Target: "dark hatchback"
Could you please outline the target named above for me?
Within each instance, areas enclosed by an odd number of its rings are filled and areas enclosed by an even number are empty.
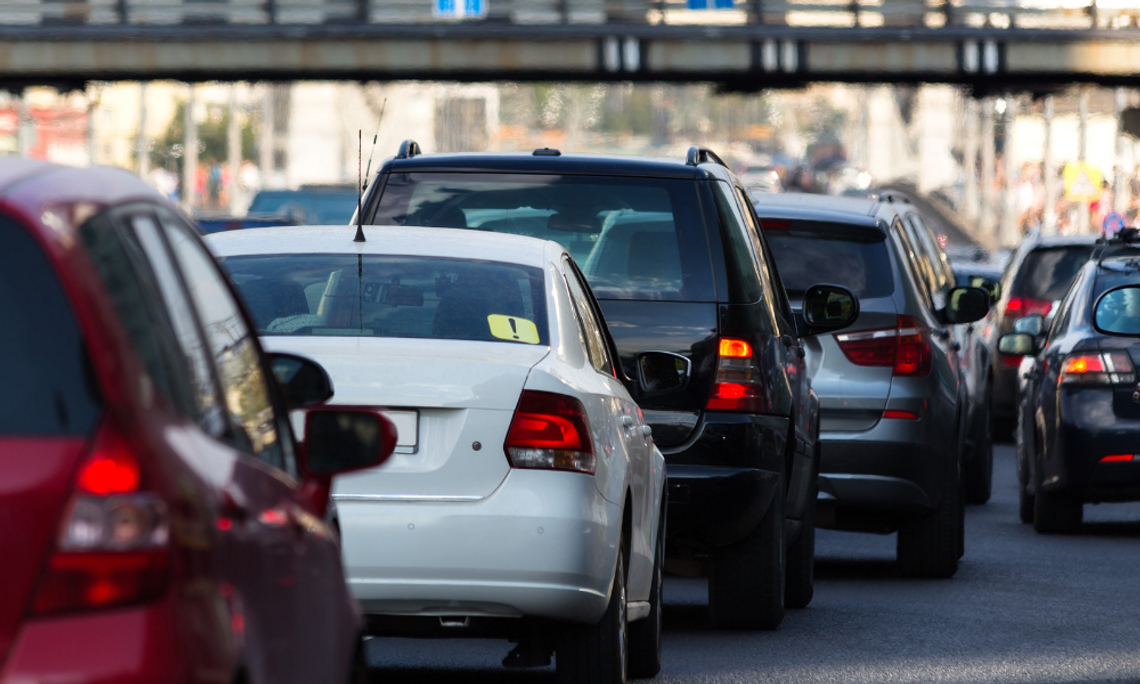
[[[1007,264],[1000,283],[1000,300],[994,305],[990,323],[983,332],[991,349],[996,349],[1000,336],[1012,332],[1016,321],[1025,316],[1036,315],[1049,316],[1093,251],[1095,236],[1043,236],[1032,232],[1019,245]],[[1023,356],[996,353],[991,356],[991,415],[995,423],[996,434],[1008,435],[1010,424],[1015,418],[1018,401],[1017,373]]]
[[[745,189],[712,152],[694,146],[685,160],[629,158],[603,155],[567,155],[545,149],[529,154],[468,154],[420,155],[414,142],[407,141],[394,159],[386,160],[364,199],[362,222],[379,225],[421,225],[522,234],[561,242],[579,263],[603,311],[625,370],[634,372],[644,351],[671,351],[692,368],[689,382],[679,391],[649,394],[627,381],[667,461],[669,488],[667,568],[697,572],[708,564],[710,605],[719,625],[748,628],[776,628],[786,607],[805,607],[812,596],[818,405],[806,375],[802,348],[789,304]],[[857,314],[857,303],[847,290],[823,290],[814,295],[824,305],[830,297],[837,320],[817,330],[833,330]]]
[[[1033,524],[1038,533],[1074,532],[1081,524],[1084,502],[1140,501],[1140,396],[1135,369],[1140,362],[1140,339],[1103,334],[1094,323],[1110,328],[1115,320],[1140,318],[1140,298],[1134,291],[1114,298],[1105,296],[1111,290],[1140,282],[1140,244],[1112,240],[1082,267],[1059,306],[1050,328],[1045,331],[1039,314],[1024,319],[1017,327],[1023,331],[1003,335],[998,344],[1001,352],[1032,355],[1024,364],[1017,434],[1021,521]],[[1104,300],[1094,318],[1094,308],[1104,295]]]

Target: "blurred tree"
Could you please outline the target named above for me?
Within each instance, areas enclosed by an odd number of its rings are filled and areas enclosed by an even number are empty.
[[[228,158],[227,141],[227,131],[230,119],[229,107],[217,105],[209,108],[206,120],[198,123],[199,163],[206,165],[225,162]],[[181,171],[181,152],[185,134],[185,103],[181,100],[175,108],[174,116],[163,135],[152,144],[151,159],[152,164],[164,166],[173,171]],[[247,115],[240,125],[242,159],[254,159],[256,138],[252,118]],[[173,159],[173,169],[170,163]]]

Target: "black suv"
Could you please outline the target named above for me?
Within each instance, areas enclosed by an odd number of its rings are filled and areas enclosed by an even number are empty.
[[[742,185],[712,151],[694,146],[683,160],[633,158],[604,155],[565,155],[547,148],[528,154],[420,154],[416,143],[406,140],[396,157],[385,162],[363,200],[362,219],[366,224],[434,226],[529,235],[562,243],[578,262],[602,308],[625,370],[638,373],[641,353],[660,350],[676,354],[680,370],[691,367],[690,379],[681,390],[649,394],[627,381],[668,464],[668,568],[697,573],[708,561],[710,605],[718,625],[741,628],[776,628],[787,607],[806,607],[812,595],[819,402],[810,388],[797,329],[770,250]],[[838,329],[855,318],[859,305],[848,289],[820,285],[808,292],[806,333]]]

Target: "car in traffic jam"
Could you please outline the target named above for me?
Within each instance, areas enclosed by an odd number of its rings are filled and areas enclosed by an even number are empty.
[[[965,514],[999,494],[993,430],[1014,419],[1020,520],[1047,534],[1078,534],[1085,503],[1140,501],[1140,230],[1101,239],[1028,235],[1002,271],[953,263],[920,206],[890,189],[847,198],[796,192],[751,192],[713,150],[695,144],[677,158],[564,153],[546,146],[529,152],[425,154],[408,139],[361,188],[350,224],[276,226],[202,233],[166,199],[126,171],[0,160],[0,350],[10,391],[0,395],[0,546],[12,550],[0,572],[0,683],[208,682],[372,682],[369,648],[392,638],[490,640],[508,669],[551,668],[558,682],[607,684],[657,677],[668,654],[666,588],[669,577],[700,587],[700,620],[719,630],[772,631],[816,596],[816,529],[894,537],[890,576],[951,583],[972,549]]]

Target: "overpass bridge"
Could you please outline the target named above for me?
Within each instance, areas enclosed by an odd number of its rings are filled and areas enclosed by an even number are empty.
[[[284,80],[329,79],[368,80],[419,79],[462,81],[514,80],[714,82],[734,91],[793,86],[811,82],[959,83],[980,92],[1009,89],[1047,92],[1065,84],[1140,85],[1140,0],[4,0],[0,7],[0,88],[42,84],[72,87],[94,80]]]

